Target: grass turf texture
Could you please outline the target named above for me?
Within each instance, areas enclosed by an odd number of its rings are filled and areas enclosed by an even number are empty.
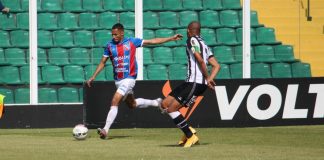
[[[54,159],[59,160],[96,160],[100,159],[113,160],[199,160],[297,160],[324,160],[324,126],[293,126],[291,127],[242,128],[197,128],[199,139],[200,137],[200,145],[195,145],[191,148],[183,148],[176,145],[182,134],[177,128],[151,129],[112,129],[110,132],[110,138],[106,140],[99,139],[96,130],[90,130],[87,140],[80,141],[75,140],[72,136],[72,128],[50,129],[0,129],[0,159],[3,160],[50,160]]]

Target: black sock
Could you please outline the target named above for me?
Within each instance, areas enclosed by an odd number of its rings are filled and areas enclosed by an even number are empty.
[[[184,134],[185,134],[187,138],[190,138],[193,134],[189,128],[189,126],[187,122],[184,117],[180,114],[179,116],[174,119],[173,120],[177,127],[182,130]]]

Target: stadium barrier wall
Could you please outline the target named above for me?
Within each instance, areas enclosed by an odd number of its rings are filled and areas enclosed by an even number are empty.
[[[240,79],[218,80],[214,91],[210,90],[206,91],[203,97],[198,97],[196,107],[181,110],[182,114],[186,116],[191,124],[195,127],[248,127],[271,126],[304,125],[315,125],[324,124],[324,78],[297,78],[293,79]],[[84,105],[50,105],[28,106],[9,106],[5,107],[6,111],[0,122],[0,128],[41,128],[64,127],[72,127],[76,124],[80,123],[84,123],[90,128],[102,127],[105,122],[106,116],[110,106],[110,102],[116,89],[114,82],[94,82],[91,88],[84,86]],[[127,108],[126,104],[124,102],[119,106],[118,115],[112,128],[152,128],[175,127],[172,121],[167,114],[161,114],[159,110],[155,108],[137,109],[131,109]],[[184,81],[150,81],[137,81],[135,88],[135,96],[144,98],[153,99],[167,95],[174,87]]]

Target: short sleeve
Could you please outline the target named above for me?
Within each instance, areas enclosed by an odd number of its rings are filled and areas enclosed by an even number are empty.
[[[191,48],[190,48],[193,53],[197,52],[200,53],[201,53],[200,46],[200,45],[197,39],[193,37],[190,39],[190,42]]]
[[[130,41],[134,44],[136,48],[141,47],[143,44],[143,39],[139,38],[130,38]]]
[[[107,45],[104,50],[104,52],[103,56],[105,57],[109,57],[110,53],[110,51],[109,47],[110,49],[109,45]]]

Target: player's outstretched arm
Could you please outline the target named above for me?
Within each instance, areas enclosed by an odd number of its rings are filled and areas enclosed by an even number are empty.
[[[105,66],[105,64],[108,58],[106,57],[102,57],[102,58],[95,71],[93,75],[91,75],[93,76],[88,79],[86,83],[87,83],[88,87],[91,87],[91,82],[95,80],[96,77]]]
[[[175,34],[174,36],[165,38],[157,38],[146,40],[145,41],[144,39],[143,46],[148,45],[152,45],[164,43],[171,41],[174,41],[182,39],[183,36],[180,34]]]

